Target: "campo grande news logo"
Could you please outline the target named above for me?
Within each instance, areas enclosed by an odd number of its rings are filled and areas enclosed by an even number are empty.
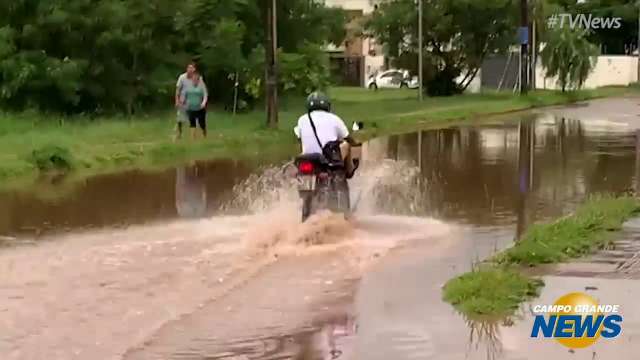
[[[553,338],[561,344],[572,349],[585,348],[592,345],[601,338],[610,339],[617,337],[621,334],[623,317],[619,313],[620,309],[619,305],[601,305],[592,297],[583,293],[576,292],[562,296],[552,305],[535,305],[532,311],[536,314],[531,334],[531,338]]]

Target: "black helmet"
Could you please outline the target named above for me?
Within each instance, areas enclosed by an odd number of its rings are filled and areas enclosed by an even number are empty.
[[[312,112],[310,111],[319,110],[330,111],[331,107],[331,103],[328,97],[324,93],[320,92],[313,92],[307,97],[306,104],[307,111]]]

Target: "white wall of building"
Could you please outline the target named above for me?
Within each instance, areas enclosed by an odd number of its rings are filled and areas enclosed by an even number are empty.
[[[479,69],[475,76],[471,81],[468,86],[466,90],[467,93],[479,93],[481,90],[481,74],[482,70],[480,69]],[[462,75],[459,79],[461,81],[462,79]]]
[[[384,65],[384,56],[380,55],[375,56],[365,55],[365,78],[368,79],[370,75],[374,74],[374,73],[383,69]]]
[[[364,70],[365,72],[365,79],[375,72],[383,69],[384,65],[384,56],[382,53],[382,49],[376,52],[375,56],[369,55],[369,50],[377,47],[375,44],[375,40],[371,39],[364,39],[362,53],[365,58]],[[324,0],[325,5],[331,7],[339,7],[348,10],[362,10],[364,15],[373,12],[375,5],[381,2],[381,0]]]
[[[611,85],[621,85],[625,86],[638,81],[638,58],[630,56],[599,56],[595,68],[588,77],[583,88],[588,89]],[[555,78],[546,78],[544,69],[539,60],[536,70],[536,87],[539,89],[560,89]]]
[[[380,3],[380,0],[324,0],[325,5],[331,7],[340,7],[349,10],[362,10],[366,14],[372,12],[374,9],[374,5]]]

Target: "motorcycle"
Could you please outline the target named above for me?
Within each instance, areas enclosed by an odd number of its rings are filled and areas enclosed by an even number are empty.
[[[301,155],[295,158],[294,163],[297,169],[298,192],[302,201],[302,222],[306,221],[310,216],[322,210],[328,210],[335,213],[342,213],[348,218],[351,214],[351,204],[348,180],[353,176],[360,164],[359,154],[360,144],[350,146],[350,156],[343,161],[331,161],[323,154],[311,154]],[[353,129],[357,131],[362,128],[362,124],[354,123]]]

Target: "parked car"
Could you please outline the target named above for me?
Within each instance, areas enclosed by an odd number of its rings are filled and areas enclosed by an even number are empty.
[[[418,77],[416,76],[411,77],[408,70],[394,69],[388,70],[372,74],[369,78],[366,83],[367,88],[374,90],[381,88],[408,88],[415,89],[419,87],[418,81]]]

